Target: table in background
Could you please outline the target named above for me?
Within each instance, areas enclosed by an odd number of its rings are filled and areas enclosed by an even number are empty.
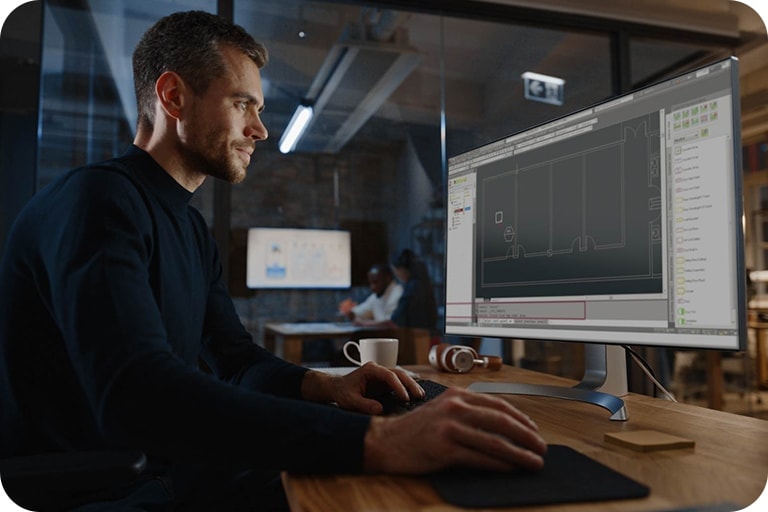
[[[295,364],[301,364],[303,342],[315,339],[338,339],[345,340],[352,339],[356,340],[362,337],[393,337],[393,330],[358,326],[349,323],[319,322],[299,322],[297,323],[266,323],[264,329],[264,338],[265,348],[271,352]]]
[[[653,511],[692,510],[730,502],[733,510],[744,508],[756,499],[766,485],[768,468],[768,421],[630,393],[624,398],[630,419],[623,422],[609,420],[609,412],[600,407],[575,401],[549,398],[505,395],[508,399],[536,421],[544,438],[551,444],[566,445],[650,487],[650,496],[639,499],[515,508],[515,512]],[[379,511],[383,510],[444,512],[462,510],[444,502],[424,479],[414,477],[379,475],[340,475],[308,476],[283,473],[283,480],[291,508],[293,512]],[[510,381],[537,384],[574,385],[575,381],[508,366],[497,373],[479,369],[463,375],[439,373],[428,366],[407,367],[428,379],[465,387],[475,381]],[[695,440],[695,448],[642,452],[606,443],[604,433],[647,429]],[[496,512],[513,509],[492,509]]]
[[[760,308],[750,308],[748,319],[748,326],[755,331],[755,353],[756,369],[755,379],[757,388],[768,388],[768,308],[762,307]]]

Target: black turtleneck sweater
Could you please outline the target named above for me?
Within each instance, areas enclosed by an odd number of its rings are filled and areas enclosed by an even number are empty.
[[[264,469],[289,469],[315,471],[360,471],[364,437],[370,418],[330,406],[300,401],[300,384],[306,369],[282,361],[255,344],[239,320],[222,278],[217,248],[201,215],[188,204],[193,195],[171,178],[145,151],[133,146],[120,158],[71,171],[40,191],[19,215],[9,236],[0,270],[0,456],[42,452],[137,446],[150,455],[169,461],[226,464]],[[201,356],[214,375],[198,370]]]

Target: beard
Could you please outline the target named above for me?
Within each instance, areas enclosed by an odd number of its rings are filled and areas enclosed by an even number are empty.
[[[199,143],[194,143],[184,149],[183,154],[184,165],[189,169],[233,184],[242,182],[246,178],[247,168],[243,161],[239,159],[235,150],[226,140],[222,140],[214,134],[210,134]]]
[[[247,173],[247,165],[237,148],[253,150],[253,142],[246,139],[236,142],[228,138],[227,131],[206,125],[202,118],[198,116],[199,123],[190,131],[190,136],[181,149],[184,166],[191,171],[213,177],[234,184],[242,182],[245,178]]]

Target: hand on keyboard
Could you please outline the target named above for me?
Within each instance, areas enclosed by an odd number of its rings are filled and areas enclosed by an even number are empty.
[[[401,414],[412,410],[435,398],[445,391],[447,387],[439,383],[425,379],[417,379],[418,384],[425,390],[425,396],[422,398],[415,398],[411,396],[410,400],[404,402],[391,391],[375,396],[370,397],[382,403],[383,408],[382,415],[390,415]]]

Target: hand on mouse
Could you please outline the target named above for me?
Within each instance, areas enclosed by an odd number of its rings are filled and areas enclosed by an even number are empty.
[[[367,397],[391,390],[404,401],[408,400],[409,396],[422,397],[424,392],[417,382],[402,369],[398,368],[387,368],[373,362],[369,362],[344,376],[327,375],[320,372],[307,372],[302,385],[302,394],[305,399],[317,401],[336,402],[341,408],[372,414],[380,414],[382,410],[382,403]]]
[[[537,470],[543,467],[543,457],[547,444],[539,434],[537,425],[527,416],[502,398],[450,388],[440,396],[407,414],[391,417],[373,417],[364,441],[364,469],[369,472],[420,474],[455,467],[502,471],[518,469]]]

